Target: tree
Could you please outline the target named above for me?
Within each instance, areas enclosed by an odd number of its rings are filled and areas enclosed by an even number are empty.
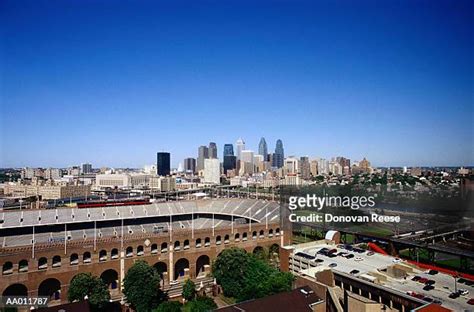
[[[68,299],[70,302],[83,300],[87,296],[92,309],[98,311],[103,310],[105,306],[110,300],[110,294],[105,283],[97,276],[92,276],[91,273],[80,273],[74,277],[69,287],[68,294]]]
[[[124,279],[124,293],[127,299],[127,302],[131,304],[133,308],[139,312],[151,311],[155,307],[164,299],[164,295],[159,287],[160,282],[160,278],[156,270],[145,262],[140,260],[134,263],[134,264],[127,272]]]
[[[217,308],[217,306],[213,299],[208,297],[200,296],[189,302],[189,311],[192,312],[206,312],[211,311]]]
[[[213,275],[218,283],[222,286],[225,296],[238,298],[245,285],[244,275],[247,268],[250,257],[243,249],[235,248],[230,248],[222,251],[222,252],[215,261],[212,268]]]
[[[190,300],[194,299],[196,293],[195,284],[194,282],[189,279],[187,279],[183,286],[182,295],[185,300],[190,301]]]
[[[177,301],[167,301],[160,304],[159,305],[153,312],[181,312],[182,304]]]

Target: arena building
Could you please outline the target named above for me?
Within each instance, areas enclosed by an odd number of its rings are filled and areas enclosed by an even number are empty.
[[[70,208],[0,212],[0,264],[2,271],[0,282],[0,292],[5,296],[48,296],[53,304],[66,303],[69,283],[78,273],[89,272],[102,278],[110,288],[112,300],[122,300],[122,281],[127,271],[139,258],[157,268],[161,275],[164,290],[176,289],[175,293],[180,295],[181,282],[188,277],[199,282],[209,282],[210,264],[223,249],[236,246],[252,252],[261,248],[276,248],[289,243],[291,233],[285,234],[280,228],[279,202],[250,199],[215,199],[153,203],[148,205],[90,208]]]

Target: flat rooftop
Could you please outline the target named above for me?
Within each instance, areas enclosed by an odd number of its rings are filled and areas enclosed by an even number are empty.
[[[316,272],[325,269],[330,269],[336,272],[341,272],[371,282],[366,278],[372,273],[382,274],[386,277],[386,281],[382,281],[377,285],[405,294],[409,292],[414,292],[441,302],[443,306],[451,309],[455,311],[474,310],[474,306],[467,303],[469,299],[474,298],[474,285],[469,286],[465,284],[457,283],[457,288],[469,290],[469,294],[453,299],[449,298],[449,294],[454,291],[455,285],[455,279],[450,275],[439,272],[438,274],[432,275],[428,274],[427,270],[419,268],[404,261],[391,256],[378,253],[372,255],[368,255],[368,251],[360,252],[350,251],[333,245],[320,242],[316,242],[312,245],[304,244],[300,247],[294,244],[293,256],[294,260],[290,262],[290,269],[306,275],[314,277]],[[413,273],[409,273],[407,277],[396,278],[387,274],[386,269],[397,263],[402,266],[406,265],[413,269]],[[329,257],[316,253],[323,248],[336,249],[336,254],[340,252],[345,252],[355,255],[350,259],[341,256]],[[434,289],[428,291],[422,289],[425,285],[419,282],[411,280],[414,276],[418,276],[435,281]],[[298,251],[323,260],[322,262],[318,262],[294,256]],[[298,261],[305,261],[311,264],[308,266],[302,265],[298,268]],[[355,274],[353,270],[360,271]]]

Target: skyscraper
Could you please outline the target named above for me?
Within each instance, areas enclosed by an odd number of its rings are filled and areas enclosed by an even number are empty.
[[[213,159],[217,158],[217,147],[216,143],[212,142],[209,143],[208,154],[209,158]]]
[[[310,179],[311,171],[309,158],[305,156],[301,156],[303,157],[300,157],[299,166],[299,172],[302,179],[306,180]]]
[[[266,161],[268,160],[268,150],[266,141],[264,137],[262,137],[259,143],[259,147],[258,152],[259,150],[258,154],[263,156],[263,160]]]
[[[166,176],[170,175],[170,153],[166,152],[158,152],[157,155],[157,174],[161,176]]]
[[[242,159],[241,158],[241,154],[242,150],[245,150],[245,142],[240,138],[239,138],[236,143],[236,149],[237,155],[236,153],[237,159],[238,160]]]
[[[224,157],[227,156],[234,156],[233,144],[225,144],[224,147],[223,155]]]
[[[203,177],[204,182],[211,183],[219,184],[220,182],[220,163],[218,159],[205,159],[204,164],[204,179]]]
[[[233,144],[226,144],[224,145],[223,158],[223,163],[224,175],[225,173],[226,175],[228,170],[236,169],[236,156],[234,156]]]
[[[272,166],[278,168],[279,168],[283,167],[284,161],[284,150],[282,141],[279,138],[276,142],[275,152],[273,156],[273,162]]]
[[[88,174],[92,172],[92,165],[88,163],[84,163],[83,165],[82,163],[82,174]]]
[[[207,146],[200,146],[198,149],[197,167],[197,171],[200,171],[204,169],[204,160],[209,158],[209,150]]]
[[[196,159],[192,158],[187,158],[185,159],[184,160],[184,169],[185,173],[193,173],[193,175],[196,171]]]

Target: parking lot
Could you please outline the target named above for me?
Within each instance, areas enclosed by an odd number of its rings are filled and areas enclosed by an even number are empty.
[[[403,263],[405,262],[397,258],[363,250],[347,250],[341,245],[335,246],[333,245],[319,244],[314,246],[298,248],[294,251],[295,260],[299,259],[298,255],[302,256],[301,258],[312,263],[314,267],[301,271],[313,277],[314,273],[322,268],[329,268],[336,271],[350,274],[356,277],[370,281],[370,277],[367,273],[372,272],[376,272],[384,274],[387,268],[396,263]],[[458,282],[457,289],[464,289],[468,291],[468,294],[461,295],[457,298],[448,298],[455,288],[455,280],[453,276],[441,273],[431,275],[425,270],[415,268],[413,274],[409,274],[406,278],[396,278],[386,275],[387,279],[382,286],[410,295],[429,302],[441,302],[443,306],[457,311],[474,310],[474,306],[467,303],[469,299],[474,298],[474,286]],[[416,276],[429,280],[433,287],[431,290],[423,289],[426,286],[423,280],[419,281],[411,280]]]

